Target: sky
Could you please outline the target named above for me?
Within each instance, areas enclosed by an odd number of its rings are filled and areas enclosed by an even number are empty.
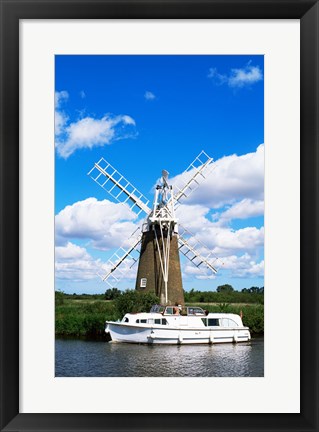
[[[55,63],[55,288],[68,293],[104,293],[110,286],[98,276],[114,252],[120,247],[128,248],[130,235],[142,224],[145,214],[138,215],[125,204],[118,202],[87,175],[96,162],[103,157],[146,197],[152,206],[155,186],[163,169],[169,171],[169,180],[173,184],[202,150],[213,159],[211,173],[177,210],[178,221],[190,231],[201,244],[203,255],[208,252],[217,257],[218,274],[211,274],[206,268],[198,269],[181,256],[184,290],[214,291],[220,285],[228,283],[237,290],[264,285],[264,71],[263,56],[231,55],[224,56],[204,55],[185,56],[181,55],[98,55],[56,55]],[[127,271],[116,286],[122,290],[135,288],[136,265]]]

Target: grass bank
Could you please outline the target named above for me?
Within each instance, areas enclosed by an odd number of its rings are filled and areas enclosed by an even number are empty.
[[[115,320],[123,318],[116,308],[115,301],[97,300],[86,298],[82,300],[62,296],[56,300],[55,317],[55,330],[56,336],[88,337],[93,338],[104,338],[105,335],[104,330],[106,320]],[[242,311],[244,325],[248,326],[253,334],[258,335],[262,335],[264,331],[264,306],[260,304],[245,304],[216,303],[212,304],[198,302],[195,304],[211,312],[224,312],[240,314]]]
[[[65,299],[62,303],[56,304],[55,315],[55,334],[58,336],[72,336],[77,337],[82,336],[95,338],[104,336],[105,320],[116,320],[119,318],[116,313],[114,303],[109,301],[101,300],[80,300]]]

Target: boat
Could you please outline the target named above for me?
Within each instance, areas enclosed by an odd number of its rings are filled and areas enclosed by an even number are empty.
[[[126,313],[121,321],[106,321],[105,331],[110,337],[112,342],[119,342],[149,344],[200,344],[233,343],[246,342],[251,339],[249,328],[244,326],[242,322],[241,316],[230,313],[210,313],[199,307],[163,306],[159,305],[154,305],[149,312],[131,313]]]

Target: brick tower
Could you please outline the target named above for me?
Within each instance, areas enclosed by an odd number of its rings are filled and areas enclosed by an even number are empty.
[[[165,282],[161,265],[161,250],[163,250],[163,240],[160,236],[159,227],[155,228],[144,233],[142,237],[136,284],[136,289],[142,291],[155,293],[160,299],[161,303],[174,304],[184,304],[184,299],[180,261],[178,246],[178,236],[175,232],[171,233],[169,255],[167,283],[167,302],[165,295]],[[164,235],[164,248],[167,241],[167,231]],[[154,229],[158,230],[156,234],[159,240],[157,245]]]

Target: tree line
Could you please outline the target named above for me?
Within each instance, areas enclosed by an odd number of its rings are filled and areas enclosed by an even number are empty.
[[[201,291],[192,289],[189,291],[184,291],[185,303],[197,302],[204,303],[218,303],[222,302],[233,303],[254,303],[263,304],[264,294],[264,287],[259,287],[253,286],[249,288],[244,288],[240,291],[236,291],[230,284],[225,284],[217,287],[215,291]],[[56,296],[60,297],[60,301],[62,300],[61,296],[66,299],[81,300],[116,300],[125,292],[114,287],[106,290],[104,294],[75,294],[77,293],[69,294],[61,293],[57,292]]]

